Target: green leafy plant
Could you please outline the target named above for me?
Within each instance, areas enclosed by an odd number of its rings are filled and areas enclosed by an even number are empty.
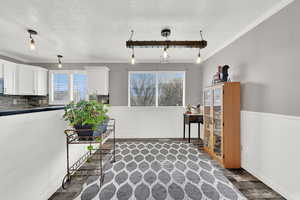
[[[107,108],[108,106],[93,100],[89,101],[82,100],[77,103],[73,102],[72,102],[65,107],[65,112],[63,116],[64,120],[70,122],[68,123],[72,126],[80,125],[82,126],[86,125],[90,125],[94,131],[95,130],[96,130],[100,124],[108,118],[107,114],[108,110]]]
[[[94,150],[94,147],[91,145],[90,145],[86,147],[88,148],[87,149],[90,151]]]

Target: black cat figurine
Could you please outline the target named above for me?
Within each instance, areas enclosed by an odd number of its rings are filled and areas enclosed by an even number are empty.
[[[228,69],[231,68],[227,65],[224,65],[222,68],[222,80],[223,82],[227,82],[228,81],[228,77],[229,73],[228,75]]]

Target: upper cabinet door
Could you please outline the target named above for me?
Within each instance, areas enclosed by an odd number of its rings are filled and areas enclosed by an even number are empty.
[[[89,95],[95,94],[98,95],[108,95],[109,93],[109,69],[106,67],[96,67],[92,68],[88,68],[87,70],[88,84],[88,91]]]
[[[35,77],[35,93],[36,95],[45,96],[48,94],[48,71],[44,69],[38,68],[35,71],[34,75]]]
[[[18,75],[18,94],[21,95],[34,95],[36,94],[35,81],[34,76],[35,70],[34,72],[34,67],[20,64],[18,67],[17,73]]]
[[[14,63],[6,61],[4,61],[3,64],[3,71],[4,89],[4,94],[9,95],[16,95],[17,93],[17,78],[16,80],[17,65]]]

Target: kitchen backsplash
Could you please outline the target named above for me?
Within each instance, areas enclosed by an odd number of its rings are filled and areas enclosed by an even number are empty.
[[[7,95],[3,95],[1,96],[0,97],[0,108],[4,109],[8,108],[21,107],[25,107],[40,106],[44,106],[48,105],[48,96],[15,96]]]

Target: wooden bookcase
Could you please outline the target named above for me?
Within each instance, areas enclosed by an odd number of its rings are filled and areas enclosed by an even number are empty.
[[[240,168],[241,161],[240,156],[241,152],[240,151],[240,82],[227,82],[225,83],[221,83],[204,89],[204,109],[203,113],[204,117],[204,150],[220,163],[223,167],[228,168]]]

